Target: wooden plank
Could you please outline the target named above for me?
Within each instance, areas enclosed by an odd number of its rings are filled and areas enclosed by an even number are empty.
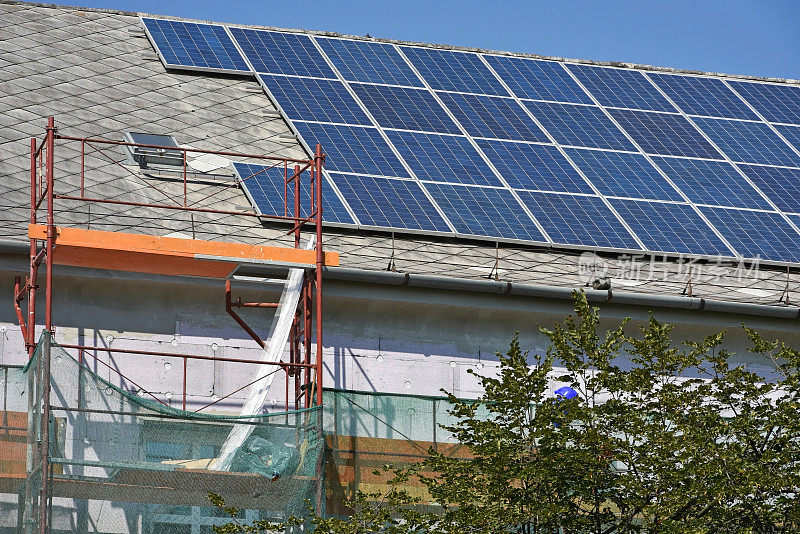
[[[262,246],[234,243],[175,238],[62,227],[57,227],[56,248],[54,255],[54,264],[169,275],[181,275],[225,278],[241,263],[253,262],[303,266],[314,266],[316,262],[316,251],[283,247]],[[46,225],[29,225],[28,237],[38,239],[46,239],[47,229]],[[339,254],[334,252],[324,252],[323,264],[329,266],[339,266]]]

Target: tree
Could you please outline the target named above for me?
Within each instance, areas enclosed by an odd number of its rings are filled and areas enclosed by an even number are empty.
[[[651,319],[631,334],[627,321],[600,335],[598,309],[589,305],[583,293],[575,293],[575,313],[551,329],[541,328],[551,343],[546,355],[523,352],[516,337],[505,354],[499,354],[500,370],[497,376],[477,376],[485,392],[477,401],[462,401],[448,394],[456,424],[443,427],[469,450],[469,458],[455,458],[431,449],[427,458],[411,469],[391,470],[393,488],[384,495],[357,494],[353,502],[355,513],[349,520],[310,519],[319,532],[525,533],[584,532],[596,534],[698,532],[788,532],[800,529],[800,506],[798,502],[800,446],[800,352],[745,328],[754,352],[773,362],[778,376],[769,382],[742,366],[730,366],[731,354],[723,349],[724,332],[678,345],[671,340],[673,325]],[[418,513],[403,486],[413,478],[426,487],[439,513]],[[568,385],[578,394],[572,399],[556,399],[551,392],[553,381]]]

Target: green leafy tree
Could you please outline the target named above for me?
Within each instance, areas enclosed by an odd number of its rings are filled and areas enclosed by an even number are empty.
[[[477,377],[485,392],[477,401],[462,401],[449,394],[454,424],[444,427],[470,452],[465,458],[431,450],[421,463],[409,469],[388,469],[391,490],[382,494],[357,493],[350,505],[355,513],[348,519],[325,519],[312,514],[308,522],[321,533],[387,532],[392,533],[577,533],[794,532],[800,530],[800,463],[800,353],[782,343],[768,340],[746,327],[752,352],[774,363],[776,376],[766,380],[742,366],[731,366],[732,355],[723,348],[724,333],[677,345],[672,340],[673,326],[652,318],[637,329],[629,329],[627,319],[610,331],[599,332],[599,310],[589,305],[583,293],[575,293],[575,313],[550,329],[540,328],[551,344],[546,354],[532,355],[522,351],[515,337],[506,354],[499,354],[499,375]],[[419,512],[418,503],[404,488],[412,479],[425,487],[438,512]],[[223,530],[257,528],[263,531],[300,524],[299,518],[280,525],[228,525],[217,532],[256,532],[260,530]],[[570,400],[553,398],[553,382],[565,384],[578,393]]]

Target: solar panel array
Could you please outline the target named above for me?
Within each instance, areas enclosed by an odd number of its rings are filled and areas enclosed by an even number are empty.
[[[148,34],[167,67],[253,73],[309,151],[319,142],[326,152],[325,222],[369,228],[429,232],[491,240],[541,243],[594,249],[751,258],[782,262],[800,262],[800,86],[699,75],[657,72],[286,32],[249,29],[143,18]],[[236,165],[244,188],[261,213],[283,214],[283,170]]]

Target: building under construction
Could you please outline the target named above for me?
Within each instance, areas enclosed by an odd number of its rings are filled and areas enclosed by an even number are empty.
[[[800,89],[795,80],[762,79],[615,63],[602,63],[304,31],[171,19],[139,13],[82,9],[0,0],[0,204],[0,285],[9,297],[0,322],[0,532],[202,533],[228,521],[207,500],[207,491],[219,492],[249,520],[299,516],[309,504],[321,513],[342,514],[345,496],[382,487],[372,470],[384,464],[414,462],[431,447],[460,452],[442,426],[449,416],[442,389],[467,399],[481,394],[471,369],[489,375],[517,330],[522,347],[536,353],[548,350],[538,325],[550,325],[570,313],[572,291],[583,288],[610,325],[625,317],[675,322],[676,337],[689,339],[727,328],[727,348],[753,371],[768,373],[770,365],[747,352],[741,323],[797,345],[800,310],[795,304],[800,250]]]

